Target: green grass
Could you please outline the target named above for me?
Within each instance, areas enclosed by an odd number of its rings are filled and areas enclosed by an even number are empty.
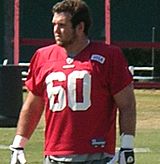
[[[135,153],[136,159],[136,164],[156,164],[160,163],[160,90],[137,90],[135,91],[137,103],[137,130],[135,144],[136,150],[138,150],[139,151]],[[42,163],[43,157],[43,119],[42,119],[39,124],[35,132],[30,140],[27,145],[25,151],[27,160],[29,164],[38,164]],[[15,128],[0,128],[0,163],[4,164],[8,164],[9,162],[10,156],[10,152],[8,148],[8,147],[12,142],[13,138],[15,134]],[[142,152],[141,148],[143,148]],[[148,151],[146,152],[143,151]]]

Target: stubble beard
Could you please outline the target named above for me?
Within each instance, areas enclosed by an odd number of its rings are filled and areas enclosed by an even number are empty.
[[[70,37],[70,39],[66,40],[56,40],[56,44],[64,48],[66,48],[73,44],[77,38],[77,36],[74,30],[72,34]]]

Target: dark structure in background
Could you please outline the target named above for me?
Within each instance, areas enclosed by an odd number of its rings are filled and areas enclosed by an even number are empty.
[[[0,66],[0,127],[16,127],[19,115],[19,114],[22,104],[23,99],[22,98],[22,84],[21,75],[21,71],[19,66],[7,65],[9,66]]]
[[[158,0],[146,0],[142,1],[136,0],[128,0],[130,1],[122,0],[111,0],[111,11],[112,15],[111,20],[112,23],[111,28],[111,37],[113,42],[122,42],[121,47],[123,47],[126,42],[133,42],[137,43],[133,46],[129,47],[129,44],[125,46],[124,52],[128,59],[130,65],[141,66],[153,66],[154,68],[153,76],[156,77],[160,77],[160,47],[159,45],[156,49],[154,43],[156,43],[160,42],[160,11],[159,9],[160,5],[160,1]],[[147,48],[147,44],[142,44],[145,43],[143,42],[148,43],[148,47]],[[150,44],[153,43],[153,46]]]
[[[160,1],[158,0],[142,0],[144,1],[136,0],[111,0],[111,7],[112,19],[111,17],[112,25],[112,40],[115,41],[126,41],[147,42],[151,42],[152,40],[152,27],[156,27],[155,41],[160,41],[160,11],[159,9],[160,5]]]

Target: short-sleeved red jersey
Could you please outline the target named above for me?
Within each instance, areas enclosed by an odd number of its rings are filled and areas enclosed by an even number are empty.
[[[26,85],[30,91],[32,91],[35,95],[43,97],[46,103],[45,116],[46,120],[45,137],[45,142],[44,155],[68,155],[77,154],[96,153],[103,152],[111,154],[115,154],[116,123],[116,106],[112,96],[117,93],[129,84],[133,80],[129,71],[127,63],[120,49],[114,46],[109,46],[102,43],[92,42],[73,59],[68,57],[63,48],[57,45],[53,45],[38,49],[32,58]]]

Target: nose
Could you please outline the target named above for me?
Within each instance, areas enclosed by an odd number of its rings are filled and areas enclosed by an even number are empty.
[[[59,26],[58,25],[54,25],[54,33],[58,33],[59,31]]]

